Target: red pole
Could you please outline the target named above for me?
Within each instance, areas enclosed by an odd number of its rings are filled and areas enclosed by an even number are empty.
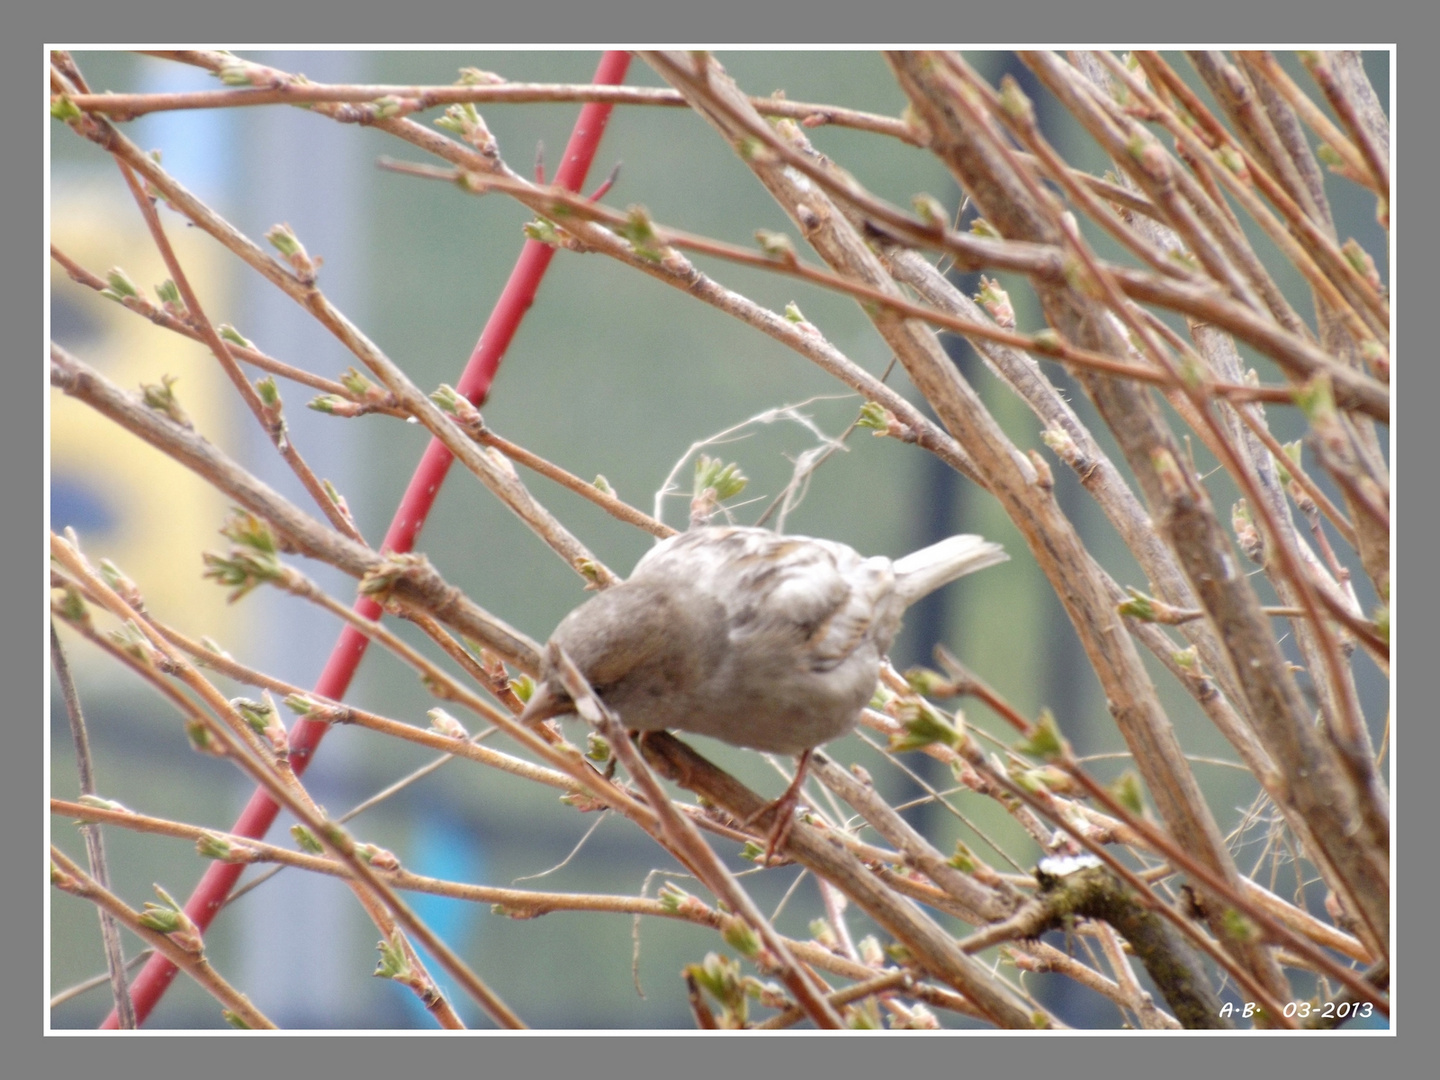
[[[457,390],[478,406],[484,402],[505,352],[535,296],[555,249],[528,239],[457,384]],[[411,551],[454,457],[438,439],[432,439],[419,463],[387,531],[382,548],[398,553]],[[555,177],[556,184],[577,192],[588,173],[612,109],[611,105],[592,103],[583,105]],[[368,645],[368,639],[351,627],[344,628],[314,688],[318,695],[337,700],[342,699]],[[219,911],[245,866],[213,861],[185,904],[186,913],[203,932]],[[148,961],[130,988],[138,1023],[143,1023],[173,981],[177,968],[158,952]],[[280,808],[263,789],[257,789],[230,831],[245,838],[262,838],[273,823]],[[296,774],[303,773],[329,725],[300,718],[290,733],[290,759]],[[593,83],[612,86],[623,81],[631,57],[624,51],[610,51],[601,58]],[[378,618],[381,609],[374,601],[361,596],[353,609],[368,619]],[[100,1027],[110,1029],[118,1027],[118,1015],[113,1010]]]

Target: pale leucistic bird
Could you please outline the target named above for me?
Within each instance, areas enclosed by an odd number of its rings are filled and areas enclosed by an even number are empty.
[[[903,558],[863,557],[845,544],[745,527],[701,527],[670,537],[645,554],[627,580],[602,592],[564,617],[552,636],[623,725],[638,732],[673,729],[711,736],[737,746],[800,756],[795,781],[777,803],[788,803],[771,838],[772,851],[784,834],[811,749],[851,731],[876,690],[880,664],[899,628],[907,606],[961,576],[1007,559],[1000,546],[973,535],[953,536]],[[534,722],[573,711],[573,704],[547,660],[521,721]]]

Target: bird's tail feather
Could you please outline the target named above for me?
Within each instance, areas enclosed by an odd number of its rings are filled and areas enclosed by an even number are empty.
[[[896,590],[907,606],[940,587],[962,576],[1007,560],[1008,556],[1000,545],[972,533],[950,537],[895,561]]]

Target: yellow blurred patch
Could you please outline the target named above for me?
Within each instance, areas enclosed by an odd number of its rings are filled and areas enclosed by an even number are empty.
[[[201,551],[224,545],[217,531],[229,506],[226,499],[194,474],[81,403],[53,390],[50,396],[50,459],[52,492],[68,493],[53,499],[51,527],[57,531],[74,524],[89,559],[109,558],[137,583],[156,618],[194,635],[209,634],[228,649],[243,646],[247,624],[242,608],[227,606],[223,588],[202,579]],[[176,377],[174,391],[197,431],[223,449],[230,442],[237,414],[233,390],[208,348],[160,327],[72,280],[52,261],[52,288],[56,303],[70,307],[94,332],[70,342],[60,335],[56,340],[124,389],[137,392],[142,384],[159,384],[165,375]],[[140,290],[154,302],[154,287],[170,277],[117,173],[112,184],[57,185],[52,193],[52,243],[102,279],[111,267],[121,267]],[[185,225],[162,205],[160,214],[184,271],[213,323],[232,321],[225,257],[212,240]],[[75,493],[107,523],[100,525],[92,514],[71,514],[76,520],[64,520]]]

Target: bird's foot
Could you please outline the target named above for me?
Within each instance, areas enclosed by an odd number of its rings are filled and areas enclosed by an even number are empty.
[[[795,775],[785,792],[775,801],[767,804],[743,822],[748,827],[769,813],[774,814],[762,866],[773,865],[777,854],[784,846],[793,828],[794,821],[805,779],[807,766],[811,751],[807,750],[798,757]]]

